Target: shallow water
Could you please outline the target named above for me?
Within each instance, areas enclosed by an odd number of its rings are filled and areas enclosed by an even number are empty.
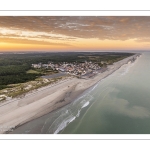
[[[150,134],[150,71],[150,53],[143,53],[141,57],[137,59],[134,63],[129,63],[123,66],[119,69],[109,76],[102,80],[96,85],[82,94],[82,96],[77,99],[72,103],[68,105],[57,111],[48,114],[32,121],[16,129],[13,133],[44,133],[79,134],[141,134]]]

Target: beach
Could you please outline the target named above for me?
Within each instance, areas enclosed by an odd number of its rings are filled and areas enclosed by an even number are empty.
[[[17,126],[19,126],[25,123],[55,110],[68,104],[74,100],[86,90],[91,87],[95,85],[96,83],[105,78],[117,70],[123,65],[127,63],[133,59],[133,58],[137,58],[138,54],[131,56],[115,63],[107,67],[109,68],[105,71],[96,75],[94,78],[84,79],[73,78],[69,78],[58,83],[52,86],[51,85],[37,90],[36,92],[28,94],[25,96],[21,98],[15,99],[10,100],[0,104],[0,133],[4,133]]]

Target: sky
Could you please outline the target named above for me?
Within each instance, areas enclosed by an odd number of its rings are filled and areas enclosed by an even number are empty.
[[[6,16],[0,16],[0,51],[93,51],[111,51],[115,50],[119,51],[128,50],[150,50],[150,16]]]

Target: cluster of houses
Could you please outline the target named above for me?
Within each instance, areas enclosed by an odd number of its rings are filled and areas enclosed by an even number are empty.
[[[55,70],[57,70],[61,72],[67,73],[71,75],[82,75],[82,76],[92,72],[97,72],[101,67],[97,64],[90,61],[91,62],[84,61],[86,62],[80,63],[77,62],[71,63],[64,62],[60,63],[56,63],[50,62],[47,64],[37,63],[39,64],[32,64],[32,67],[35,68],[45,68]]]

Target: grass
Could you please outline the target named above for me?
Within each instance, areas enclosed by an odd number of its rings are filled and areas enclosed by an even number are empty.
[[[59,72],[57,71],[48,69],[40,68],[38,69],[31,69],[26,72],[28,74],[38,74],[45,75],[49,75],[54,74]]]
[[[0,98],[0,102],[6,100],[6,97],[5,96],[1,96]]]
[[[29,69],[26,73],[36,74],[40,74],[41,73],[35,70],[30,69],[30,71]]]
[[[14,98],[19,96],[23,96],[27,93],[29,92],[37,89],[48,85],[51,84],[55,83],[62,79],[66,79],[65,78],[70,76],[66,76],[64,77],[60,77],[51,79],[47,79],[46,78],[47,82],[44,81],[46,80],[42,78],[38,78],[33,81],[31,81],[24,83],[17,84],[13,84],[13,87],[12,84],[10,88],[5,88],[7,89],[0,90],[0,95],[2,95],[2,94],[6,95],[6,97],[10,97]],[[4,97],[0,98],[0,102],[4,101],[6,100],[5,95]],[[29,85],[30,85],[32,86],[28,89],[25,88]]]

